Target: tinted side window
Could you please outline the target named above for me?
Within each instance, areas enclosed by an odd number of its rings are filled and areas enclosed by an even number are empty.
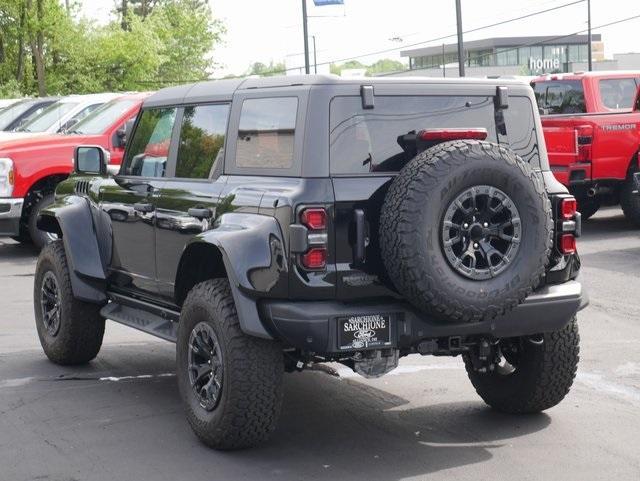
[[[507,134],[510,149],[520,156],[534,168],[539,168],[540,164],[540,160],[534,113],[534,107],[528,97],[509,97],[509,107],[504,111]]]
[[[330,134],[330,165],[332,174],[350,174],[374,172],[394,172],[400,170],[414,155],[404,151],[399,142],[399,137],[414,131],[429,128],[485,128],[488,132],[488,141],[496,142],[496,134],[493,97],[433,96],[376,96],[375,108],[363,110],[361,97],[337,97],[332,100],[330,116],[331,129]]]
[[[295,131],[298,103],[297,97],[282,97],[278,98],[244,99],[241,112],[236,151],[236,166],[246,168],[288,168],[292,166],[293,162]]]
[[[556,81],[540,82],[533,84],[534,90],[539,107],[547,110],[549,114],[585,113],[586,109],[583,86],[581,80],[565,80],[561,81]]]
[[[184,178],[197,178],[204,179],[209,178],[213,170],[214,164],[220,163],[222,158],[229,110],[229,104],[219,105],[189,106],[185,108],[181,130],[175,177]]]
[[[159,108],[157,109],[148,109],[143,111],[139,120],[133,136],[128,146],[124,171],[125,175],[148,177],[164,177],[173,127],[175,122],[176,108]]]
[[[599,81],[599,89],[601,98],[603,103],[607,108],[614,109],[631,109],[633,104],[637,90],[636,81],[632,78],[621,78],[619,79],[603,79]]]

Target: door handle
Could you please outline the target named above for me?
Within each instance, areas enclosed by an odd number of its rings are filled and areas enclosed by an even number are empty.
[[[213,217],[213,213],[211,209],[207,208],[189,208],[187,212],[189,216],[191,216],[201,220],[204,219],[209,219]]]
[[[138,212],[144,213],[148,213],[153,212],[155,208],[153,204],[147,203],[135,203],[134,206],[134,210]]]

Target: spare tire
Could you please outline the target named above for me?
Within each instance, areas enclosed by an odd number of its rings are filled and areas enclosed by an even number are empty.
[[[493,143],[469,140],[442,143],[419,154],[406,165],[392,183],[383,203],[380,222],[380,242],[383,261],[389,276],[398,291],[415,306],[433,317],[450,322],[487,320],[502,314],[520,304],[541,281],[548,263],[552,242],[553,223],[550,203],[541,178],[515,153]]]

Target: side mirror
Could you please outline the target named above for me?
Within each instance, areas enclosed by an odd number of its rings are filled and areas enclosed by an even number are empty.
[[[108,166],[110,162],[110,153],[102,147],[98,146],[79,146],[75,148],[74,155],[74,171],[79,174],[96,175],[106,175]]]
[[[635,99],[633,105],[633,111],[637,112],[640,111],[640,87],[639,87],[636,93]]]

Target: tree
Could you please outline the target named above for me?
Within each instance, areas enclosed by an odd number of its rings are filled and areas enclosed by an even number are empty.
[[[285,62],[274,63],[273,61],[270,61],[269,66],[261,62],[254,62],[247,71],[245,75],[271,76],[284,74],[286,70]]]
[[[340,65],[334,64],[330,64],[330,72],[337,75],[341,74],[342,70],[349,69],[366,69],[367,66],[356,60],[350,60]]]
[[[367,67],[366,76],[374,76],[381,73],[396,72],[406,70],[406,66],[401,62],[396,60],[388,59],[381,59]]]

